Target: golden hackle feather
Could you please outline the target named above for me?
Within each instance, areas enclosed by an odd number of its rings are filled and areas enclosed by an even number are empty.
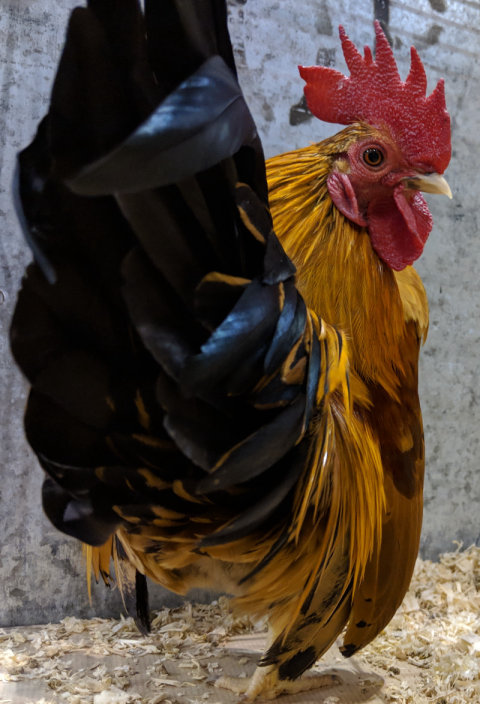
[[[315,558],[308,567],[308,574],[292,617],[297,618],[316,580],[320,579],[322,590],[329,584],[324,572],[334,564],[333,557],[340,544],[347,555],[343,586],[339,598],[346,588],[354,590],[362,579],[376,542],[381,540],[382,527],[381,518],[384,509],[383,474],[378,446],[367,424],[355,417],[346,414],[343,402],[338,395],[326,409],[320,422],[320,427],[315,429],[312,457],[307,467],[306,479],[297,486],[290,537],[295,542],[296,550],[302,551],[304,541],[313,541],[315,545]]]
[[[337,597],[339,603],[347,587],[355,587],[362,578],[376,541],[380,540],[383,505],[383,474],[378,448],[363,420],[352,417],[348,435],[344,437],[344,407],[340,393],[335,393],[327,403],[318,426],[312,429],[311,453],[302,479],[299,483],[294,502],[294,512],[290,524],[286,546],[252,581],[245,584],[243,592],[234,602],[235,607],[258,615],[269,612],[269,621],[276,632],[282,631],[285,638],[297,618],[316,581],[320,580],[324,602],[333,576],[340,567],[333,558],[341,545],[346,557],[341,565],[343,578]],[[211,556],[231,562],[237,561],[244,552],[253,565],[265,557],[277,536],[259,535],[256,544],[254,538],[207,550]],[[317,628],[329,621],[336,602],[332,599],[322,615],[319,609]]]
[[[399,384],[398,373],[404,367],[397,344],[404,333],[404,312],[394,272],[379,259],[372,249],[368,232],[345,218],[333,204],[327,189],[327,178],[339,154],[346,152],[353,141],[370,136],[373,140],[378,132],[366,124],[355,124],[321,143],[275,157],[267,161],[267,174],[269,185],[269,195],[275,230],[288,254],[297,266],[297,284],[308,306],[327,322],[339,328],[346,336],[349,347],[350,365],[365,379],[381,383],[393,396]]]

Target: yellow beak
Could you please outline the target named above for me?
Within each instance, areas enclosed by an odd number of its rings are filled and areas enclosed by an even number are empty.
[[[407,187],[417,190],[419,190],[430,193],[442,194],[452,199],[452,193],[448,183],[444,177],[434,171],[433,173],[427,174],[418,174],[418,176],[410,177],[405,179],[405,183]]]

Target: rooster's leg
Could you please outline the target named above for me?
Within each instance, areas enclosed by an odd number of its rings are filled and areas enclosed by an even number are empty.
[[[301,677],[326,651],[332,644],[347,622],[350,611],[350,589],[345,587],[345,574],[348,564],[348,547],[339,542],[310,597],[297,614],[297,599],[282,602],[282,608],[269,614],[269,632],[267,638],[267,647],[258,667],[250,680],[224,677],[217,681],[218,686],[225,687],[245,696],[246,701],[274,699],[282,693],[292,694],[319,688],[332,687],[338,684],[340,680],[336,675],[329,673]]]
[[[340,680],[335,674],[312,675],[293,680],[279,678],[278,668],[274,666],[258,666],[252,678],[221,677],[215,682],[216,686],[228,689],[238,694],[245,695],[246,701],[265,700],[272,700],[283,694],[292,694],[324,687],[336,686]]]

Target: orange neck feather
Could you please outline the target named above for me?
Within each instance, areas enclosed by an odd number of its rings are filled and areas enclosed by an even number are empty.
[[[346,334],[349,344],[351,368],[360,374],[365,380],[380,383],[393,397],[404,370],[402,350],[405,334],[405,312],[394,272],[378,258],[372,248],[367,230],[351,223],[334,206],[327,189],[327,178],[339,153],[345,152],[352,140],[368,135],[368,125],[355,124],[323,142],[272,158],[266,163],[270,203],[275,229],[287,253],[296,265],[298,286],[308,306],[327,322],[339,328]]]

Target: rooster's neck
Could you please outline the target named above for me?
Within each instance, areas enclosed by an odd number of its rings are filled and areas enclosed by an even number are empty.
[[[266,165],[270,191],[269,195],[275,230],[287,253],[297,268],[297,285],[306,302],[321,318],[345,332],[349,344],[351,365],[364,379],[380,384],[393,395],[405,370],[402,349],[405,343],[406,327],[406,316],[396,276],[392,270],[378,258],[372,247],[367,230],[353,224],[343,216],[333,204],[327,189],[327,178],[332,163],[324,154],[323,143],[276,157]]]

